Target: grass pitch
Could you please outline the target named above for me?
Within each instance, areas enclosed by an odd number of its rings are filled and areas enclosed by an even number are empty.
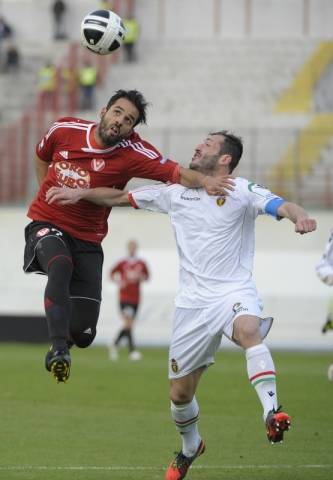
[[[163,349],[143,349],[143,360],[135,363],[129,361],[124,350],[118,363],[110,363],[105,348],[95,347],[85,350],[72,349],[73,366],[68,384],[57,384],[44,368],[43,363],[47,346],[2,345],[0,351],[1,386],[0,393],[0,480],[152,480],[163,479],[165,468],[181,445],[169,413],[167,370],[167,351]],[[206,453],[196,461],[186,477],[190,480],[329,480],[333,478],[333,383],[328,382],[326,374],[328,365],[333,362],[333,355],[326,354],[273,352],[277,370],[279,400],[292,417],[293,424],[282,445],[270,445],[266,438],[260,405],[255,392],[247,380],[243,351],[222,351],[217,354],[215,365],[204,375],[197,396],[201,409],[199,428],[207,446]]]

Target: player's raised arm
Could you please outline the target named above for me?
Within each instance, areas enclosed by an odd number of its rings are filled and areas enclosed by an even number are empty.
[[[234,183],[232,175],[222,175],[212,176],[204,175],[197,171],[186,168],[180,167],[180,183],[186,187],[192,188],[196,188],[201,187],[205,189],[209,195],[228,195],[228,191],[234,190]]]
[[[128,198],[128,191],[119,190],[114,188],[101,187],[93,189],[82,189],[78,188],[76,189],[55,187],[51,187],[46,193],[46,200],[48,204],[56,203],[63,205],[74,204],[81,200],[85,200],[101,206],[111,207],[114,206],[127,206],[130,204]]]
[[[295,232],[302,234],[308,233],[316,230],[316,220],[310,218],[307,212],[300,206],[294,203],[290,202],[285,202],[279,206],[277,212],[279,216],[287,218],[295,224]]]

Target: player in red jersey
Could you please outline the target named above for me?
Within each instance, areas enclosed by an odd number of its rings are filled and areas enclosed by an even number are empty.
[[[71,362],[69,348],[73,344],[82,348],[89,346],[95,338],[101,299],[103,252],[100,244],[107,233],[107,221],[111,208],[84,201],[80,201],[73,205],[48,204],[44,195],[52,186],[89,189],[99,187],[123,188],[132,177],[148,178],[164,182],[178,182],[191,187],[202,186],[211,194],[222,194],[232,187],[230,177],[213,178],[181,167],[173,161],[163,157],[156,148],[141,138],[135,130],[135,126],[146,121],[147,102],[141,93],[135,90],[118,90],[102,110],[99,123],[69,117],[61,119],[53,124],[36,148],[36,171],[40,188],[28,211],[28,216],[32,221],[25,229],[26,246],[24,256],[24,271],[44,274],[48,277],[44,297],[45,313],[52,345],[45,359],[45,366],[54,376],[58,382],[65,382],[69,377]]]
[[[118,360],[118,346],[123,338],[127,339],[129,351],[129,358],[134,361],[140,360],[142,356],[140,352],[135,349],[132,332],[134,320],[140,303],[140,283],[149,279],[149,272],[146,262],[137,256],[137,250],[138,246],[136,240],[130,240],[127,245],[128,252],[128,256],[117,262],[112,268],[110,274],[111,279],[117,283],[119,287],[119,303],[123,324],[124,325],[117,336],[113,346],[110,347],[110,356],[111,360]]]

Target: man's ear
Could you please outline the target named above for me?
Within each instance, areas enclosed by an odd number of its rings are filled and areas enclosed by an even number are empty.
[[[219,165],[224,166],[228,166],[231,162],[232,158],[230,154],[224,154],[220,156],[219,161],[218,160]]]
[[[105,113],[107,112],[107,108],[105,107],[104,106],[101,110],[100,114],[100,118],[102,118]]]

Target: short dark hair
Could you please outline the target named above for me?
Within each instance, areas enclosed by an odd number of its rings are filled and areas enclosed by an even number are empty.
[[[229,172],[231,173],[237,166],[242,155],[243,151],[243,145],[242,138],[235,135],[231,133],[226,130],[210,133],[210,135],[219,135],[224,137],[224,141],[221,144],[220,155],[226,154],[230,155],[232,159],[229,165]]]
[[[106,109],[108,110],[117,100],[121,98],[125,98],[135,105],[139,112],[139,116],[137,120],[134,125],[135,126],[140,123],[146,124],[146,111],[148,104],[142,93],[136,90],[128,90],[118,89],[115,93],[110,99],[107,104]]]

